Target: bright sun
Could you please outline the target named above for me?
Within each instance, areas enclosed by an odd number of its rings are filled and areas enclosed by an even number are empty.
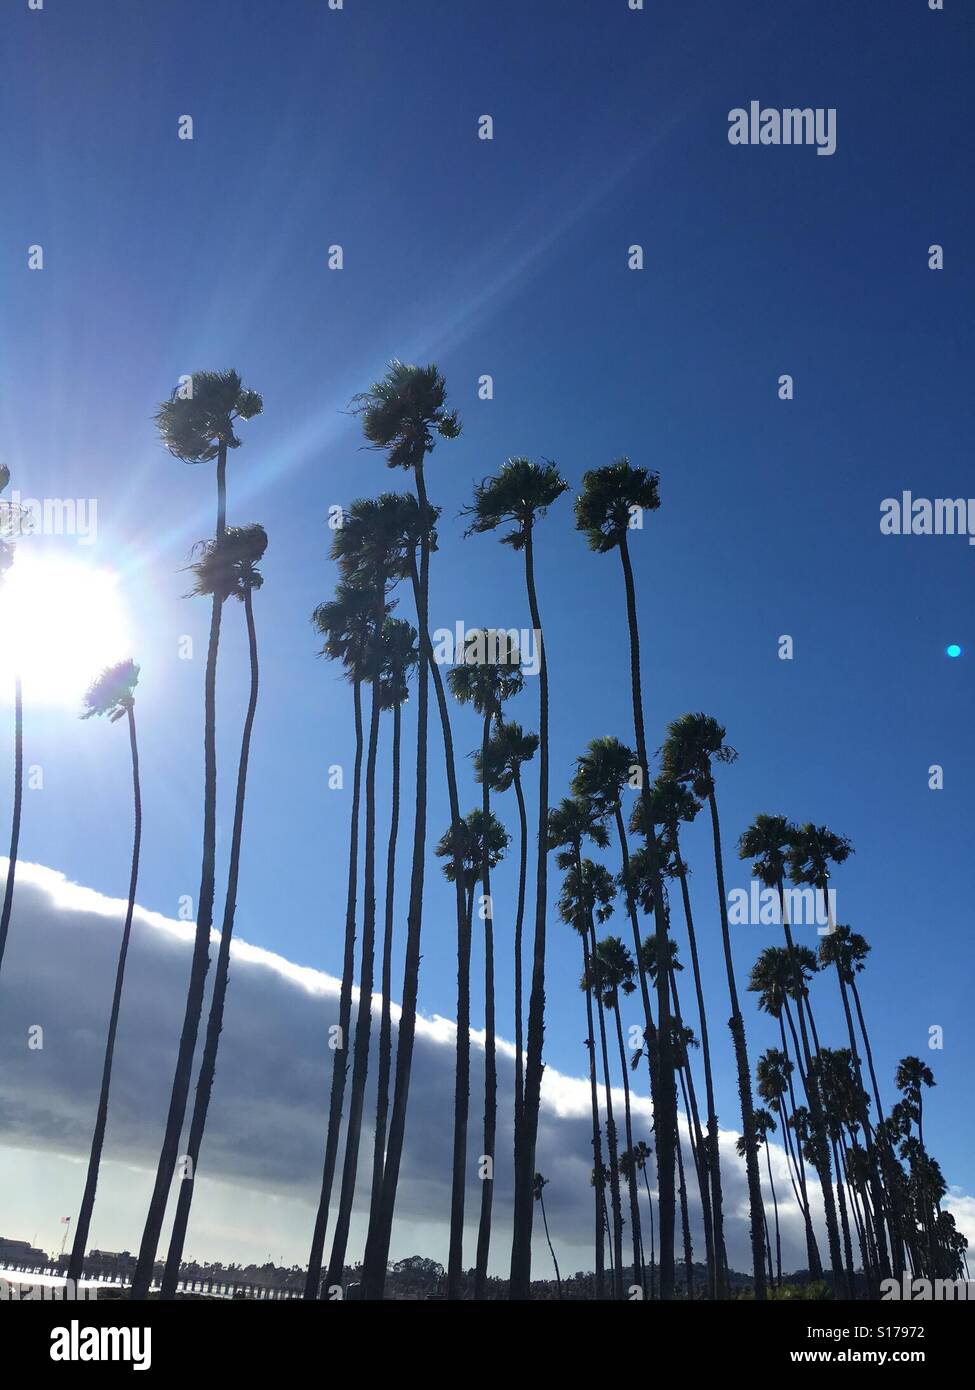
[[[25,703],[57,705],[79,709],[84,691],[103,668],[131,656],[125,610],[118,589],[118,575],[79,560],[35,552],[23,542],[0,585],[0,701],[12,702],[14,679],[18,674],[23,682]]]

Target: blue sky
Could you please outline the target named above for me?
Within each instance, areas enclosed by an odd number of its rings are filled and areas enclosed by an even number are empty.
[[[875,946],[862,989],[888,1097],[897,1056],[923,1053],[939,1079],[926,1129],[951,1183],[975,1186],[968,1094],[971,1039],[971,550],[961,537],[881,537],[883,498],[971,494],[971,148],[962,101],[974,25],[959,3],[933,14],[922,0],[716,3],[521,3],[291,4],[47,2],[42,13],[9,6],[2,21],[0,451],[24,495],[98,498],[99,542],[86,556],[121,570],[142,673],[139,707],[146,814],[140,902],[170,916],[199,883],[205,606],[182,598],[189,546],[212,530],[214,473],[177,464],[158,447],[150,415],[181,373],[235,365],[266,400],[230,465],[230,520],[264,522],[270,539],[257,611],[263,671],[236,926],[241,938],[329,972],[340,970],[348,794],[327,790],[327,765],[351,760],[351,698],[336,672],[318,660],[308,614],[334,583],[325,519],[329,506],[408,482],[364,450],[347,402],[395,357],[439,362],[465,431],[431,456],[427,486],[445,514],[431,576],[434,626],[528,624],[518,558],[489,538],[464,540],[457,516],[475,481],[515,454],[555,459],[570,482],[620,454],[660,471],[662,506],[635,543],[649,739],[689,708],[719,716],[741,759],[719,779],[729,888],[748,883],[733,842],[759,810],[827,823],[853,839],[857,854],[837,875],[838,913]],[[598,734],[632,735],[619,563],[587,552],[564,498],[538,533],[538,584],[552,677],[552,798],[563,795],[574,757]],[[129,837],[128,771],[121,733],[28,706],[28,761],[45,767],[45,791],[27,794],[21,854],[109,894],[124,893]],[[836,107],[838,149],[730,147],[727,112],[754,99],[770,106]],[[585,1063],[576,942],[552,913],[547,1048],[553,1066],[577,1074]],[[430,856],[420,1000],[424,1012],[454,1016],[453,897]],[[225,851],[246,675],[242,615],[228,612],[220,672],[222,846]],[[715,1036],[726,1016],[708,838],[702,825],[687,837]],[[432,725],[430,839],[448,823],[439,741]],[[731,1051],[722,1037],[718,1113],[732,1127],[737,1115]],[[741,977],[775,929],[740,927],[733,941]],[[511,867],[496,876],[499,953],[515,891]],[[815,995],[820,1028],[841,1044],[831,981]],[[457,749],[475,747],[477,718],[454,711]],[[774,1037],[747,1005],[751,1057]],[[501,969],[498,1025],[511,1037],[509,973]],[[532,682],[511,713],[535,727]],[[0,768],[11,763],[9,719],[0,724]],[[44,271],[26,270],[29,244],[44,245]],[[180,635],[195,635],[198,659],[178,660]],[[777,399],[779,374],[794,375],[796,400]],[[946,269],[928,270],[929,244],[945,246]],[[495,117],[494,141],[475,138],[482,113]],[[646,269],[627,270],[630,244],[644,246]],[[494,375],[494,401],[477,400],[480,374]],[[944,1050],[926,1053],[930,1026],[944,1027]],[[944,791],[927,789],[932,763],[945,766]],[[776,658],[781,633],[795,639],[793,662]],[[331,243],[344,246],[344,270],[326,268]],[[176,139],[182,114],[193,115],[194,140]],[[479,795],[464,766],[462,800]]]

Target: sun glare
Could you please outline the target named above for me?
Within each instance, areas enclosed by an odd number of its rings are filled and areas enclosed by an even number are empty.
[[[33,552],[27,544],[20,544],[13,563],[0,584],[0,701],[12,701],[14,679],[18,674],[23,682],[25,702],[79,708],[84,691],[102,669],[131,655],[124,605],[118,591],[118,577],[113,572],[75,559]]]

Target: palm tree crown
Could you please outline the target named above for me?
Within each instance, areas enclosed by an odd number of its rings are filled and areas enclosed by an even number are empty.
[[[767,887],[777,887],[783,880],[789,856],[795,843],[796,827],[783,816],[763,814],[758,815],[739,840],[739,859],[754,859],[753,876]]]
[[[624,788],[634,785],[633,778],[640,771],[636,756],[632,750],[615,737],[603,737],[592,740],[584,753],[576,760],[576,771],[570,784],[574,796],[585,798],[603,815],[614,815],[621,805]]]
[[[379,634],[378,669],[378,679],[376,685],[380,708],[389,711],[407,702],[409,692],[409,680],[419,661],[419,652],[417,644],[417,630],[406,620],[387,617]]]
[[[83,711],[80,718],[85,719],[106,714],[111,722],[116,722],[124,716],[134,703],[134,691],[138,682],[140,667],[129,658],[102,671],[83,696]]]
[[[433,363],[424,367],[406,364],[394,358],[390,363],[384,377],[353,399],[353,410],[362,417],[363,432],[370,444],[387,452],[387,462],[390,467],[414,468],[434,446],[434,433],[448,439],[457,438],[461,428],[456,411],[446,411],[446,388],[443,376]]]
[[[258,522],[246,525],[227,527],[221,537],[208,539],[199,543],[196,548],[199,558],[191,567],[194,577],[193,596],[219,596],[224,599],[232,595],[243,601],[246,593],[262,588],[263,578],[257,567],[266,550],[268,539],[265,529]]]
[[[633,467],[624,456],[611,464],[585,473],[582,482],[582,493],[576,498],[574,506],[577,529],[585,535],[592,550],[605,553],[619,546],[624,539],[636,512],[656,510],[660,505],[658,488],[659,474],[641,467]]]
[[[193,374],[188,396],[183,385],[173,389],[170,397],[159,406],[155,418],[164,445],[173,456],[192,464],[212,460],[217,456],[220,447],[237,448],[241,444],[233,426],[238,419],[250,419],[262,412],[263,404],[260,394],[243,386],[239,373],[232,369],[224,372],[198,372]]]
[[[470,888],[482,878],[485,849],[484,818],[482,808],[475,808],[460,823],[457,831],[460,840],[464,882],[465,887]],[[490,814],[487,823],[486,845],[489,868],[494,868],[503,858],[510,843],[510,836],[494,815]],[[448,828],[441,836],[434,853],[445,861],[442,867],[443,872],[448,881],[455,882],[455,849],[452,828]]]
[[[531,760],[538,748],[539,740],[538,735],[532,732],[525,733],[519,723],[508,721],[497,721],[489,740],[487,758],[487,772],[491,790],[500,793],[510,788],[524,763]],[[484,775],[484,762],[479,748],[474,755],[475,780],[480,784]]]
[[[517,646],[504,630],[477,629],[466,633],[464,647],[459,663],[448,671],[447,681],[454,696],[462,704],[470,703],[478,714],[487,718],[499,718],[502,703],[522,691],[524,681]]]
[[[510,524],[514,529],[500,539],[517,551],[525,547],[528,532],[537,518],[545,515],[548,509],[569,487],[553,462],[539,464],[522,457],[507,460],[498,475],[482,480],[475,488],[473,505],[465,507],[462,514],[473,517],[466,534],[482,534]]]
[[[342,581],[336,587],[335,598],[318,605],[312,614],[312,622],[324,639],[322,655],[344,662],[350,681],[372,679],[381,658],[377,635],[377,590]]]
[[[670,723],[661,756],[662,775],[689,785],[695,796],[701,799],[707,798],[713,789],[713,762],[731,763],[737,759],[737,752],[725,743],[725,728],[715,719],[702,713],[689,713]]]
[[[583,937],[588,934],[590,913],[600,925],[612,915],[616,890],[612,877],[604,866],[584,858],[581,862],[581,870],[574,865],[568,868],[564,878],[558,902],[558,909],[561,920],[572,927]]]

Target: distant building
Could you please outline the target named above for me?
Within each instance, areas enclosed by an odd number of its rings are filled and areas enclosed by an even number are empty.
[[[20,1265],[30,1267],[51,1264],[48,1253],[33,1246],[27,1241],[10,1239],[0,1236],[0,1263]]]

